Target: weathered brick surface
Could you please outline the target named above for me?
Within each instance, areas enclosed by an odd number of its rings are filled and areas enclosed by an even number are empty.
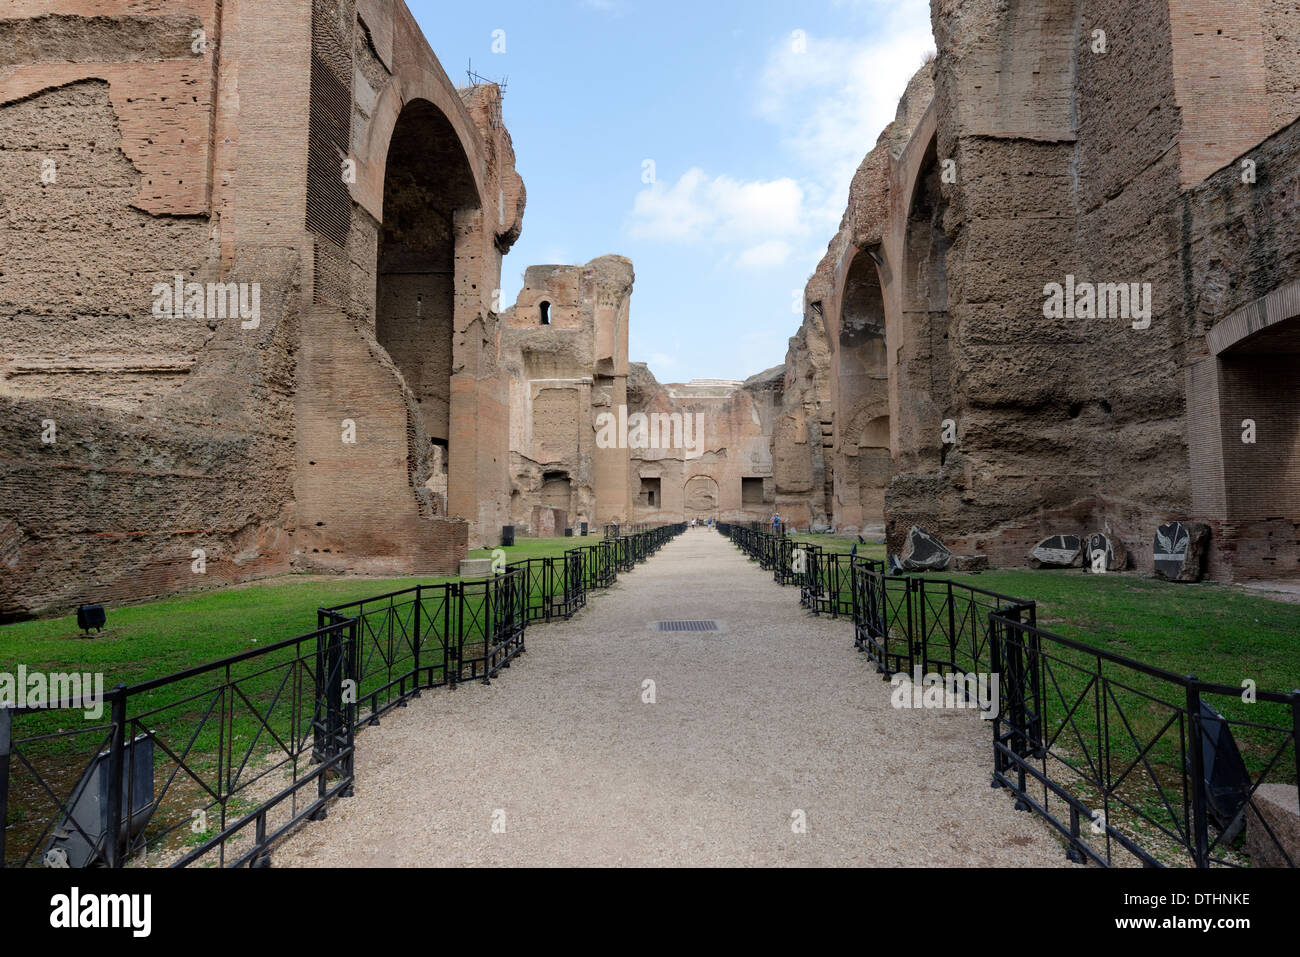
[[[516,303],[502,315],[503,364],[509,375],[510,459],[513,479],[509,524],[542,535],[535,517],[562,508],[572,523],[593,525],[630,520],[634,495],[629,488],[629,450],[601,448],[597,444],[597,416],[618,413],[618,406],[627,404],[628,336],[634,275],[631,261],[619,256],[602,256],[582,266],[530,266]]]
[[[502,256],[520,232],[525,196],[495,86],[455,89],[404,5],[392,0],[127,0],[13,0],[0,21],[0,343],[0,616],[22,615],[87,599],[125,600],[293,570],[453,573],[468,544],[494,532],[508,513],[509,398],[500,362],[495,298]],[[313,54],[354,94],[338,139],[355,163],[356,182],[347,184],[341,243],[307,228]],[[258,284],[262,317],[249,329],[236,317],[154,315],[154,287],[179,275],[186,281]],[[442,254],[409,245],[421,204],[446,222]],[[57,425],[57,443],[41,443],[42,421]],[[356,444],[342,442],[345,418],[356,425]],[[198,547],[207,553],[204,575],[191,568]],[[58,179],[41,178],[50,158]]]
[[[844,223],[868,222],[869,229],[841,229],[808,288],[803,340],[826,336],[828,354],[808,376],[793,349],[786,367],[806,408],[817,408],[836,440],[810,455],[811,468],[832,473],[825,502],[837,526],[853,527],[863,520],[862,481],[877,482],[885,462],[852,454],[863,421],[883,423],[882,408],[863,410],[861,347],[839,337],[859,309],[863,254],[875,254],[884,315],[892,476],[885,506],[894,547],[913,523],[934,529],[955,549],[989,554],[996,563],[1020,564],[1029,546],[1047,534],[1108,530],[1127,544],[1139,569],[1149,571],[1153,527],[1167,518],[1201,518],[1215,529],[1210,571],[1216,577],[1296,576],[1299,464],[1291,453],[1300,411],[1282,379],[1300,352],[1300,337],[1285,327],[1291,300],[1275,292],[1300,278],[1300,259],[1287,227],[1296,208],[1297,66],[1287,53],[1300,21],[1295,3],[1256,0],[1230,7],[1196,0],[1066,0],[1032,5],[934,0],[933,100],[921,111],[910,94],[855,181]],[[1043,318],[1045,284],[1075,281],[1151,283],[1151,327],[1137,331],[1126,318]],[[1236,310],[1253,310],[1279,326],[1224,355],[1212,355],[1205,335]],[[808,425],[794,416],[777,433],[776,448],[788,448]],[[950,448],[939,441],[943,420],[955,423],[960,441]],[[1262,430],[1256,443],[1240,442],[1246,417]],[[1242,185],[1242,159],[1252,160],[1257,183]],[[1094,29],[1105,30],[1105,50],[1094,49]]]

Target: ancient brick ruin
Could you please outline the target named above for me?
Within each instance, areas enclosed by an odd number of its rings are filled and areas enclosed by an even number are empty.
[[[1285,226],[1297,192],[1300,12],[1293,3],[1253,0],[1228,6],[1191,0],[1014,4],[935,0],[931,11],[938,56],[912,79],[896,116],[857,172],[843,224],[807,289],[805,319],[786,364],[791,425],[775,435],[777,462],[803,456],[821,506],[840,529],[871,521],[882,498],[893,550],[915,524],[938,534],[955,550],[989,555],[994,564],[1021,566],[1035,542],[1052,535],[1105,531],[1126,544],[1137,570],[1152,571],[1154,532],[1167,519],[1196,519],[1212,527],[1208,575],[1220,579],[1300,577],[1300,399],[1293,385],[1300,337],[1300,246]],[[1045,288],[1054,282],[1079,296],[1060,318],[1045,316]],[[1149,282],[1151,315],[1113,315],[1111,309]],[[825,447],[815,443],[818,421],[832,436]]]
[[[404,4],[392,1],[12,0],[0,25],[0,183],[5,185],[0,311],[0,618],[67,606],[85,598],[120,601],[294,571],[450,574],[468,547],[496,543],[504,524],[547,535],[584,523],[764,519],[776,510],[797,527],[887,528],[892,550],[918,525],[959,551],[1017,567],[1043,538],[1104,532],[1125,545],[1137,570],[1151,572],[1155,529],[1176,519],[1209,526],[1208,575],[1220,579],[1300,577],[1300,244],[1286,228],[1299,192],[1300,12],[1291,0],[1151,0],[933,1],[937,56],[919,71],[853,182],[843,222],[805,292],[805,314],[783,366],[747,380],[662,385],[628,354],[633,265],[621,257],[530,269],[516,305],[498,303],[501,260],[521,232],[525,195],[495,85],[453,86]],[[608,415],[704,424],[675,448],[600,441]],[[1063,290],[1058,314],[1044,300],[1052,283]]]
[[[90,598],[114,601],[292,571],[448,574],[472,543],[507,520],[509,385],[497,351],[499,262],[520,232],[525,197],[495,86],[453,87],[404,4],[383,0],[291,2],[16,0],[0,24],[0,130],[0,173],[6,192],[0,308],[0,616],[22,614]]]
[[[629,309],[634,277],[630,260],[608,255],[583,266],[538,266],[528,269],[516,304],[503,314],[503,363],[511,377],[510,467],[513,480],[510,501],[511,523],[534,535],[563,534],[565,529],[627,520],[628,450],[601,447],[595,425],[598,415],[615,414],[627,405]]]

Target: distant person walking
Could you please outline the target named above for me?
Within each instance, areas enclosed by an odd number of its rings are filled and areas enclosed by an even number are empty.
[[[779,513],[774,513],[772,517],[772,534],[779,537],[781,533],[781,518]]]

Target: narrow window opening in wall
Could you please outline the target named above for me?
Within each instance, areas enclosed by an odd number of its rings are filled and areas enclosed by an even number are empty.
[[[550,312],[551,303],[544,301],[539,304],[540,320],[541,325],[551,325]]]
[[[657,477],[641,479],[641,504],[649,508],[661,509],[661,479]]]
[[[444,475],[448,474],[449,444],[447,440],[436,438],[431,438],[431,444],[434,450],[434,462],[440,474]]]
[[[747,477],[742,479],[742,506],[749,506],[762,505],[764,501],[764,480],[760,477]]]
[[[1080,417],[1083,409],[1083,404],[1078,402],[1070,404],[1068,411],[1068,414],[1071,419],[1076,419]]]

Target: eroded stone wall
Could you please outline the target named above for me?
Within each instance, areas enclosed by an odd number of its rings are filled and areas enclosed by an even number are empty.
[[[1275,434],[1296,415],[1274,373],[1294,344],[1285,330],[1223,356],[1212,355],[1205,334],[1233,310],[1279,318],[1290,299],[1278,291],[1298,275],[1280,225],[1293,207],[1287,129],[1240,157],[1263,137],[1296,119],[1296,66],[1283,54],[1297,13],[1289,3],[1253,2],[1231,9],[1194,0],[1063,0],[1033,5],[935,0],[932,10],[938,57],[912,81],[895,120],[856,177],[844,222],[807,290],[803,339],[826,336],[825,388],[799,387],[793,352],[786,369],[803,404],[820,399],[831,438],[818,456],[794,422],[777,430],[776,448],[808,449],[810,466],[799,472],[830,472],[826,495],[811,494],[841,529],[866,524],[867,490],[890,471],[885,509],[894,550],[913,523],[938,533],[957,551],[987,553],[999,564],[1020,565],[1030,546],[1049,534],[1107,530],[1124,540],[1139,568],[1150,568],[1152,531],[1161,520],[1193,517],[1219,524],[1212,569],[1215,576],[1296,574],[1292,452],[1275,444],[1235,455],[1246,410],[1254,407]],[[1048,284],[1134,284],[1150,291],[1150,314],[1044,313]],[[876,414],[863,384],[863,288],[883,305],[889,415]],[[888,420],[890,457],[863,455],[862,432],[880,430]],[[1247,470],[1257,479],[1253,496],[1245,490]]]
[[[601,448],[599,425],[602,416],[626,417],[630,302],[635,278],[631,262],[620,256],[603,256],[583,266],[533,266],[526,271],[524,285],[515,304],[503,314],[503,364],[510,377],[512,491],[509,521],[522,533],[538,535],[552,532],[553,509],[563,510],[572,527],[627,521],[631,508],[628,490],[628,448]]]
[[[175,0],[56,0],[51,4],[14,0],[0,21],[0,249],[0,563],[0,616],[18,616],[92,600],[124,601],[288,571],[451,573],[470,542],[502,524],[509,508],[509,404],[495,310],[501,258],[520,233],[525,197],[496,86],[453,87],[404,4],[390,0]],[[450,257],[424,257],[421,282],[399,278],[403,249],[389,260],[387,288],[380,288],[386,221],[431,208],[446,216]],[[188,282],[257,289],[257,316],[213,312],[211,292],[189,310]],[[437,170],[407,166],[397,211],[385,210],[390,161],[415,152],[437,161]],[[429,150],[389,146],[404,112]],[[426,349],[413,325],[427,318],[440,325],[441,353]],[[158,304],[178,276],[186,301],[173,316]]]

